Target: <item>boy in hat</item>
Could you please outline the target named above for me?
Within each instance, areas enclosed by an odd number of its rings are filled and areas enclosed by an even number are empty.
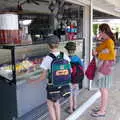
[[[53,96],[53,95],[50,94],[50,92],[51,86],[53,90],[53,86],[52,86],[48,84],[47,85],[47,89],[46,87],[47,95],[47,102],[48,108],[50,115],[51,120],[60,120],[60,115],[61,117],[60,113],[61,113],[60,105],[59,101],[61,97],[60,93],[57,93],[59,94]],[[58,56],[60,55],[60,51],[58,49],[59,43],[59,39],[58,37],[54,35],[50,35],[47,40],[48,45],[50,53],[55,54],[53,55]],[[51,64],[53,60],[53,58],[48,55],[43,59],[43,60],[40,66],[40,68],[44,69],[43,70],[43,74],[42,72],[40,79],[42,80],[45,80],[48,72],[48,70],[52,69],[51,68]],[[68,60],[69,62],[70,60],[68,56],[64,54],[64,59]],[[58,89],[60,88],[54,87],[54,89]]]
[[[67,112],[72,113],[77,107],[77,95],[79,92],[79,86],[76,76],[78,75],[75,75],[75,79],[72,78],[71,83],[72,84],[71,87],[71,91],[70,102],[69,100],[70,104],[70,110],[69,108]],[[74,63],[78,66],[81,65],[79,66],[83,67],[83,64],[80,58],[76,55],[75,56],[76,47],[76,43],[74,42],[68,42],[65,46],[66,49],[69,55],[71,62],[71,66],[73,62]],[[75,70],[78,71],[78,69]],[[73,68],[72,71],[73,73]],[[80,78],[79,76],[78,79]]]

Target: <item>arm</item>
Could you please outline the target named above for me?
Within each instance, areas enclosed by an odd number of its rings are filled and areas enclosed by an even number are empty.
[[[40,79],[41,81],[46,79],[47,77],[47,70],[43,69],[44,68],[41,68]]]
[[[98,54],[99,59],[106,60],[114,60],[115,58],[115,53],[114,46],[114,42],[111,40],[107,40],[105,43],[105,48],[102,49],[101,50]],[[108,53],[102,52],[100,52],[106,48],[107,49],[110,51]]]
[[[51,62],[49,56],[45,56],[47,57],[44,57],[42,63],[40,65],[41,72],[40,73],[40,80],[45,80],[47,77],[48,70],[50,67]]]
[[[106,42],[103,42],[99,44],[96,48],[96,52],[98,53],[102,51],[102,50],[106,48]]]

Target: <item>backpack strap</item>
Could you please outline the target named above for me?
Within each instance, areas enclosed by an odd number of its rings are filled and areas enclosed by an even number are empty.
[[[52,53],[49,53],[48,56],[52,57],[54,59],[58,58]],[[64,57],[64,53],[62,52],[60,52],[59,58],[63,58]]]
[[[48,56],[49,56],[53,59],[52,63],[57,57],[52,53],[49,53]],[[48,74],[48,83],[50,84],[52,82],[50,78],[50,74],[51,74],[49,69]],[[51,62],[51,67],[52,65],[52,64]]]
[[[64,53],[62,52],[60,52],[60,58],[63,58],[64,57]]]
[[[47,55],[54,59],[58,58],[52,53],[50,53]]]

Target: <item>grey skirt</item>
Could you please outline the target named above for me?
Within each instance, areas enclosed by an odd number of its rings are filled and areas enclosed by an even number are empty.
[[[99,72],[99,67],[101,66],[102,62],[103,61],[97,60],[97,68],[94,79],[92,83],[93,87],[96,88],[110,88],[112,84],[112,74],[108,75],[104,75]]]
[[[94,79],[93,82],[93,87],[96,88],[110,88],[112,84],[112,76],[110,75],[106,75],[108,76],[105,76],[99,79]]]

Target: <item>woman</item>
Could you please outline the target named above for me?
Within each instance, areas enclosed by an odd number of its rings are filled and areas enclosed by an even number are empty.
[[[100,69],[101,65],[107,61],[110,62],[110,61],[114,61],[115,59],[115,38],[108,24],[101,24],[99,27],[99,34],[98,39],[102,41],[101,42],[96,48],[96,50],[93,50],[93,55],[95,55],[98,61],[97,66],[97,70],[95,76],[94,85],[95,83],[96,87],[100,89],[101,97],[101,101],[98,109],[93,111],[95,112],[91,115],[94,117],[98,117],[105,116],[106,112],[106,109],[108,101],[108,88],[112,87],[111,86],[111,80],[112,82],[111,73],[110,71],[108,74],[102,74],[102,76],[99,74],[97,73],[100,73]],[[106,70],[108,69],[106,66]],[[110,70],[110,65],[109,68]]]

